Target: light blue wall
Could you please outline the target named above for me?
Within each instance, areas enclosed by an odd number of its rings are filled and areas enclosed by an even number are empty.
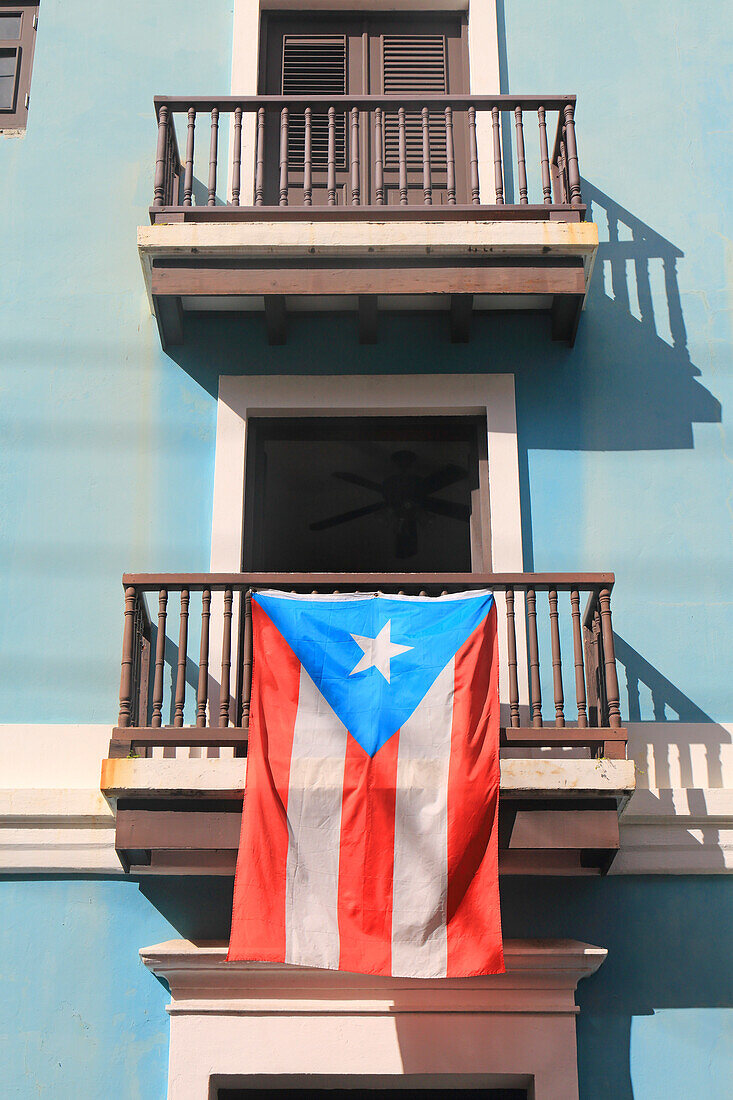
[[[0,141],[0,538],[3,592],[0,626],[0,664],[3,682],[0,721],[110,722],[114,717],[114,686],[119,674],[121,575],[125,569],[202,569],[208,566],[216,402],[162,352],[146,299],[136,246],[136,226],[145,223],[151,199],[156,127],[152,101],[154,94],[229,92],[233,0],[168,0],[89,3],[85,0],[41,0],[27,136]]]
[[[730,314],[725,265],[725,206],[732,158],[725,137],[730,81],[721,78],[729,47],[722,4],[536,3],[519,0],[499,4],[504,85],[519,92],[577,92],[580,159],[585,191],[604,239],[618,225],[620,241],[603,243],[575,349],[550,344],[545,318],[477,318],[469,346],[450,346],[443,318],[382,318],[376,347],[359,347],[353,319],[294,318],[286,348],[268,348],[259,318],[190,325],[187,345],[170,357],[162,353],[145,298],[134,237],[150,202],[155,136],[151,99],[156,92],[223,92],[229,88],[232,1],[99,3],[91,20],[84,0],[43,0],[33,79],[29,130],[24,140],[0,140],[0,199],[4,213],[0,254],[1,494],[3,597],[0,613],[1,721],[113,721],[121,629],[122,571],[204,569],[208,566],[217,377],[219,372],[516,371],[526,568],[616,571],[615,623],[632,688],[624,713],[633,718],[730,719],[732,701],[722,665],[731,646]],[[527,117],[527,148],[537,137]]]
[[[34,880],[0,879],[0,972],[4,989],[0,1004],[0,1060],[3,1098],[51,1100],[161,1100],[165,1093],[168,1036],[167,991],[139,962],[138,948],[173,937],[222,938],[228,934],[230,888],[225,882],[146,880],[142,883],[106,879]],[[727,1100],[733,1075],[733,917],[729,884],[722,879],[672,877],[589,880],[505,880],[501,886],[505,936],[568,936],[609,947],[609,957],[595,976],[580,983],[578,1041],[581,1100]]]

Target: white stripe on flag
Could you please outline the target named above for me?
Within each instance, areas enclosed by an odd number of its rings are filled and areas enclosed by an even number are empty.
[[[286,962],[328,968],[338,968],[340,949],[338,925],[338,878],[344,771],[347,731],[305,670],[301,667],[299,698],[294,728],[287,809],[289,840],[286,870]]]
[[[439,675],[413,714],[401,728],[399,735],[395,821],[392,939],[392,973],[397,976],[444,977],[447,969],[447,798],[455,674],[454,657]]]

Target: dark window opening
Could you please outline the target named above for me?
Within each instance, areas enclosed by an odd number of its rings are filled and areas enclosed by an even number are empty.
[[[26,126],[30,91],[30,82],[39,3],[12,3],[7,0],[0,0],[0,130],[22,129]]]
[[[486,422],[479,417],[441,417],[319,418],[254,418],[249,421],[245,510],[244,569],[263,572],[465,572],[489,569]]]
[[[366,1089],[362,1088],[346,1089],[271,1089],[219,1088],[216,1094],[217,1100],[266,1100],[273,1097],[277,1100],[366,1100],[428,1100],[449,1097],[459,1100],[528,1100],[527,1089],[518,1088],[452,1089],[448,1087],[439,1089]]]

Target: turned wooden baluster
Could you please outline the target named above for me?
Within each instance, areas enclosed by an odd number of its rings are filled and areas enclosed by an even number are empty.
[[[350,114],[351,150],[350,158],[351,178],[351,205],[357,206],[360,205],[360,167],[359,144],[359,113],[358,108],[353,107]]]
[[[328,112],[328,139],[327,162],[327,205],[332,206],[336,205],[336,184],[335,161],[335,117],[336,113],[334,107],[329,107]]]
[[[135,588],[131,586],[125,589],[125,601],[123,643],[121,666],[118,726],[125,728],[131,726],[132,712],[132,694],[136,607],[137,599],[137,593]]]
[[[587,728],[588,724],[586,695],[580,611],[580,595],[578,589],[573,589],[570,594],[573,634],[575,679],[578,718],[577,723],[579,728]]]
[[[187,118],[187,137],[185,161],[183,206],[192,206],[193,180],[194,150],[196,110],[192,107],[188,109]]]
[[[242,726],[247,727],[249,723],[251,696],[253,657],[252,634],[252,608],[251,593],[247,591],[245,595],[244,610],[244,625],[242,645]]]
[[[574,123],[574,105],[570,103],[564,107],[564,128],[567,174],[570,204],[577,205],[581,203],[581,186]]]
[[[219,113],[218,108],[214,107],[211,113],[211,128],[208,191],[208,195],[207,206],[216,206],[217,167],[218,151],[218,135]]]
[[[265,109],[260,107],[257,114],[256,157],[255,192],[255,206],[264,206],[265,155]]]
[[[494,160],[495,186],[495,202],[500,205],[504,203],[504,194],[503,171],[500,126],[500,115],[499,108],[495,106],[492,110],[493,154]]]
[[[279,206],[284,207],[288,205],[288,139],[289,117],[288,107],[284,107],[281,112],[280,133],[280,152],[279,167],[280,171],[279,184]]]
[[[234,114],[234,144],[232,174],[232,205],[236,206],[240,206],[241,170],[241,150],[242,128],[242,107],[236,107]]]
[[[174,709],[174,727],[183,727],[185,701],[187,652],[189,601],[189,593],[188,589],[182,589],[180,599],[180,614],[178,652],[177,670]]]
[[[526,595],[527,607],[531,702],[531,721],[533,727],[543,727],[542,713],[541,688],[539,670],[539,649],[537,627],[536,604],[536,594],[534,589],[529,588]]]
[[[520,726],[519,703],[518,672],[514,595],[514,589],[509,587],[506,591],[507,639],[507,655],[509,674],[509,694],[511,726],[515,728]]]
[[[606,695],[608,710],[608,722],[610,727],[617,728],[621,726],[619,686],[616,667],[615,650],[610,607],[611,592],[609,588],[602,588],[599,593],[601,629],[605,674]]]
[[[567,174],[567,168],[565,148],[565,143],[561,140],[559,144],[559,153],[557,165],[558,173],[558,182],[560,193],[560,202],[564,203],[568,202]]]
[[[422,107],[422,151],[423,173],[423,193],[425,205],[432,205],[432,187],[430,153],[429,112],[427,107]]]
[[[515,109],[515,123],[517,155],[518,177],[519,199],[520,204],[528,204],[528,189],[526,169],[525,151],[522,110],[518,105]]]
[[[233,597],[233,592],[231,588],[226,588],[224,596],[224,607],[220,698],[219,702],[220,716],[219,725],[225,727],[229,725],[230,694],[231,646],[232,611]]]
[[[168,107],[164,105],[160,107],[158,118],[158,134],[156,154],[156,162],[154,182],[154,195],[153,206],[158,207],[163,206],[165,201],[165,189],[166,165],[168,142],[169,112]]]
[[[452,107],[445,107],[446,158],[446,188],[447,202],[450,206],[456,204],[455,152],[454,147],[453,114]]]
[[[476,127],[476,115],[475,108],[471,106],[468,111],[469,131],[469,149],[470,179],[471,199],[473,205],[480,205],[480,191],[478,167],[478,149]]]
[[[305,206],[312,206],[312,111],[310,107],[305,108],[304,133],[304,171],[303,202]]]
[[[548,205],[552,205],[552,189],[549,162],[548,141],[547,136],[546,125],[545,108],[541,105],[538,109],[539,134],[540,144],[541,168],[543,199],[544,204]]]
[[[160,728],[162,724],[162,706],[164,686],[164,675],[167,605],[168,591],[162,588],[159,593],[159,603],[157,629],[154,682],[153,692],[151,725],[155,728]]]
[[[384,176],[383,113],[381,106],[375,109],[375,200],[377,205],[385,205]]]
[[[197,727],[206,727],[206,713],[208,697],[209,632],[210,622],[211,590],[204,589],[202,595],[202,607],[198,685],[197,690],[197,714],[196,723]]]
[[[561,650],[559,630],[558,597],[556,590],[550,589],[548,594],[550,611],[551,645],[553,676],[553,685],[555,712],[555,727],[565,727]]]
[[[399,175],[399,205],[408,205],[407,163],[406,148],[406,120],[404,107],[398,108],[398,153]]]

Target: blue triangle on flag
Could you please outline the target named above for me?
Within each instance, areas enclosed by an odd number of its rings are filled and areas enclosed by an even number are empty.
[[[253,596],[277,628],[330,706],[365,752],[372,756],[409,718],[445,666],[485,618],[494,602],[492,594],[484,592],[435,598],[421,597],[389,597],[369,594],[335,597],[299,596],[260,591]]]

